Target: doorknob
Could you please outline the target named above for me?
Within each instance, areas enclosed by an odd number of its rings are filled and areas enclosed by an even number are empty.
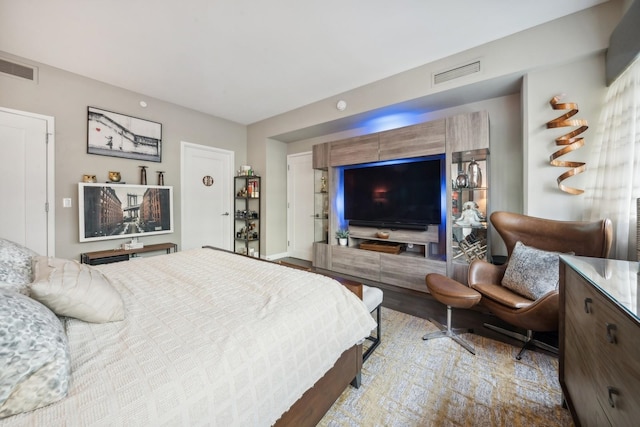
[[[229,212],[226,212],[221,215],[223,216],[229,216],[230,215]]]

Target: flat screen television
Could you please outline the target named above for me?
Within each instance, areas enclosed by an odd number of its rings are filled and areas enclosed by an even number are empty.
[[[371,164],[345,168],[343,174],[344,217],[350,224],[394,229],[426,229],[428,225],[439,225],[442,221],[442,195],[445,172],[443,155],[424,158]]]
[[[170,233],[174,232],[173,221],[173,187],[169,186],[114,184],[79,183],[79,228],[80,242],[133,237]]]

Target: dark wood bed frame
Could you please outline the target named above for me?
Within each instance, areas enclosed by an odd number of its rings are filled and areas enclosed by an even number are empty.
[[[361,381],[361,372],[363,360],[363,353],[362,344],[354,346],[342,353],[332,368],[297,400],[277,421],[274,425],[278,427],[286,426],[307,427],[315,427],[325,414],[349,385],[359,388]],[[339,282],[362,299],[362,283],[338,277],[330,276],[335,280]],[[278,263],[287,267],[312,271],[308,268],[284,262]],[[210,246],[203,246],[207,248],[231,253],[235,252]],[[253,258],[257,261],[272,262],[259,258]],[[240,257],[245,255],[236,254]]]

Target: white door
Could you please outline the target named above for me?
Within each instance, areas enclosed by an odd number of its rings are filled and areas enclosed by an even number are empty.
[[[42,255],[53,256],[55,252],[54,227],[54,176],[53,117],[39,115],[10,109],[0,108],[0,198],[3,204],[0,225],[0,236],[25,246]]]
[[[288,250],[289,256],[311,261],[313,252],[314,224],[314,171],[312,167],[312,152],[289,155],[287,161],[288,165],[287,184],[288,214],[288,238],[289,246]]]
[[[232,203],[234,152],[185,142],[181,142],[181,212],[182,250],[192,249],[208,245],[232,251],[231,243],[232,223],[233,216],[231,210]]]

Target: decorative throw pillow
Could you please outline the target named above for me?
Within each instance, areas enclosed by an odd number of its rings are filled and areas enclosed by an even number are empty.
[[[6,239],[0,238],[0,288],[14,290],[28,295],[28,289],[26,285],[32,281],[32,258],[39,254],[17,243]]]
[[[536,300],[550,291],[558,288],[559,282],[559,254],[556,252],[549,252],[527,246],[519,241],[517,241],[508,263],[502,282],[503,286],[529,299]]]
[[[0,289],[0,418],[32,410],[56,402],[67,395],[70,375],[70,358],[67,340],[60,320],[48,309],[38,302],[24,295],[4,289]]]
[[[120,294],[103,274],[87,265],[69,260],[39,256],[34,258],[34,281],[30,286],[30,296],[48,307],[58,315],[73,317],[87,322],[100,323],[124,320],[124,304]]]

